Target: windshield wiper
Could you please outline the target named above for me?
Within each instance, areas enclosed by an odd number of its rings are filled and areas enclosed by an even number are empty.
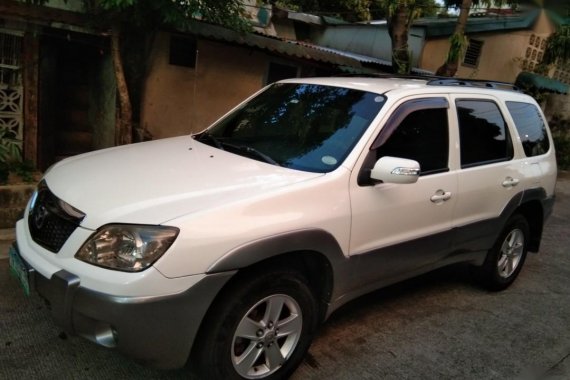
[[[244,153],[251,157],[252,156],[256,157],[267,163],[278,166],[282,166],[279,163],[269,156],[263,153],[252,147],[243,145],[236,145],[220,141],[220,140],[208,132],[204,132],[196,136],[197,140],[201,142],[207,143],[206,141],[213,143],[216,148],[223,150],[229,150],[225,148],[228,148],[232,151],[239,154]]]
[[[258,158],[267,163],[278,166],[282,166],[279,163],[269,156],[252,147],[243,145],[235,145],[223,142],[221,144],[224,148],[229,148],[237,153],[245,153],[249,156],[254,156]]]
[[[261,152],[254,148],[247,146],[241,146],[240,149],[250,154],[253,154],[266,162],[277,166],[281,166],[279,163],[269,156]]]
[[[206,140],[212,142],[216,148],[223,150],[225,150],[221,142],[215,137],[211,134],[207,132],[203,132],[197,136],[198,141],[207,143],[206,142]]]

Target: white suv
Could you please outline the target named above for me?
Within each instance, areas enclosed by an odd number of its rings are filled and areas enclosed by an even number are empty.
[[[308,348],[317,326],[342,304],[372,290],[456,262],[472,263],[477,278],[490,289],[499,290],[510,286],[522,268],[527,251],[538,252],[544,222],[552,210],[557,169],[552,139],[542,112],[534,99],[499,84],[449,80],[353,77],[286,80],[269,86],[250,98],[202,133],[98,151],[62,161],[46,173],[17,228],[17,244],[10,250],[11,266],[27,291],[34,289],[50,303],[55,321],[69,333],[79,335],[157,367],[176,368],[190,361],[206,379],[273,379],[287,377],[298,366]]]

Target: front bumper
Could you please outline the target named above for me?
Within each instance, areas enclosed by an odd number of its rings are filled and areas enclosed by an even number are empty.
[[[206,276],[195,285],[183,292],[166,296],[138,297],[115,296],[91,290],[81,286],[80,277],[63,270],[56,272],[48,279],[29,266],[30,284],[49,303],[55,323],[71,335],[80,335],[98,344],[111,348],[153,367],[167,369],[181,367],[186,363],[202,320],[216,295],[234,273],[230,272],[218,273]]]

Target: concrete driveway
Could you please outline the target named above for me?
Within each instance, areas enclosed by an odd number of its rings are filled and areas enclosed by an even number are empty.
[[[347,305],[333,315],[320,331],[304,363],[293,376],[293,380],[316,379],[537,379],[570,379],[570,175],[563,172],[558,180],[556,209],[545,230],[540,254],[529,256],[519,278],[512,287],[501,293],[490,293],[479,288],[469,279],[467,267],[462,266],[449,268],[370,294]],[[8,276],[8,262],[0,259],[0,379],[78,379],[85,378],[108,379],[180,379],[189,377],[187,370],[159,371],[143,367],[113,352],[94,345],[78,337],[68,337],[55,327],[48,311],[37,297],[25,298],[14,277]]]

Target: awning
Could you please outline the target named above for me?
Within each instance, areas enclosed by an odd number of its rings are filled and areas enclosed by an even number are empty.
[[[568,85],[557,80],[552,79],[538,74],[527,72],[521,72],[517,77],[515,83],[516,86],[522,89],[532,89],[541,91],[546,92],[550,92],[562,94],[567,94],[569,91],[569,87]]]

